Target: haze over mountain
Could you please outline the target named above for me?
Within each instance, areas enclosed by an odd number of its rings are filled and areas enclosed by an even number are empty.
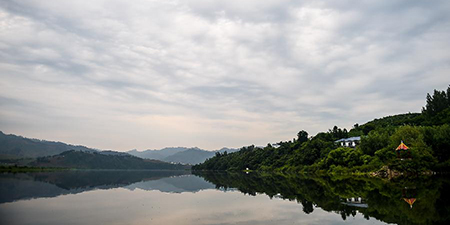
[[[156,159],[161,160],[166,162],[170,162],[188,164],[196,164],[204,162],[205,160],[214,156],[218,152],[222,153],[226,151],[229,153],[239,151],[239,149],[223,148],[219,150],[211,151],[204,150],[196,147],[192,148],[180,147],[171,147],[158,150],[146,150],[141,152],[136,150],[133,150],[126,152],[132,155],[148,159]]]
[[[185,151],[192,148],[180,147],[169,147],[158,150],[150,150],[139,151],[135,149],[127,152],[128,153],[135,156],[143,158],[154,159],[162,160],[167,157],[177,153],[180,152]]]

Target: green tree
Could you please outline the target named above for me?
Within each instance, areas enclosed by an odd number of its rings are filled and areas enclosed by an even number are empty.
[[[360,147],[362,151],[364,154],[373,156],[377,150],[379,150],[383,148],[389,144],[389,135],[386,131],[382,130],[382,131],[373,130],[366,136],[361,138],[361,142]]]
[[[450,106],[450,102],[448,94],[450,91],[450,85],[447,90],[447,92],[443,91],[434,90],[434,92],[432,96],[428,93],[426,99],[426,106],[422,108],[422,113],[428,117],[431,117],[436,115],[440,112],[441,112]]]
[[[402,140],[408,146],[412,156],[412,160],[401,164],[400,170],[413,171],[420,171],[432,168],[437,162],[436,158],[433,156],[431,147],[426,144],[424,140],[424,135],[418,127],[408,126],[402,126],[396,130],[396,132],[392,135],[390,139],[391,143],[390,145],[393,150]]]
[[[300,144],[306,142],[308,139],[308,133],[306,131],[302,130],[300,131],[299,131],[297,135],[298,139],[297,140]]]

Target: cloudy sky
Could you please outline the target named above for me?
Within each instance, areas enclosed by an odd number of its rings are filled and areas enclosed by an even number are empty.
[[[350,129],[352,125],[388,115],[420,111],[425,102],[426,93],[437,89],[444,90],[450,81],[450,1],[414,1],[408,0],[364,1],[214,0],[94,0],[87,1],[39,0],[1,0],[0,5],[0,131],[41,139],[55,140],[102,149],[128,150],[133,149],[154,149],[170,146],[196,146],[211,150],[223,147],[239,147],[252,144],[261,145],[293,138],[299,130],[304,129],[313,135],[336,125]]]

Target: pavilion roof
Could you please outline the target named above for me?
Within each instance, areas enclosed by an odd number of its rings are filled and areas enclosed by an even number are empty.
[[[403,140],[400,145],[395,149],[398,150],[408,150],[409,149],[403,142]]]

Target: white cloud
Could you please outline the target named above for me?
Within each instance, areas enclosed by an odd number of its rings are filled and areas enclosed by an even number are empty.
[[[390,114],[419,111],[425,100],[425,94],[435,89],[443,89],[448,85],[450,24],[448,13],[450,4],[445,1],[437,1],[433,4],[405,1],[342,1],[331,3],[327,1],[305,1],[300,4],[295,1],[132,1],[13,1],[0,2],[0,126],[2,131],[45,139],[58,140],[101,148],[124,150],[134,148],[158,148],[166,146],[196,146],[212,149],[224,146],[238,147],[250,144],[264,145],[269,142],[290,139],[302,128],[313,134],[337,125],[346,127]]]

